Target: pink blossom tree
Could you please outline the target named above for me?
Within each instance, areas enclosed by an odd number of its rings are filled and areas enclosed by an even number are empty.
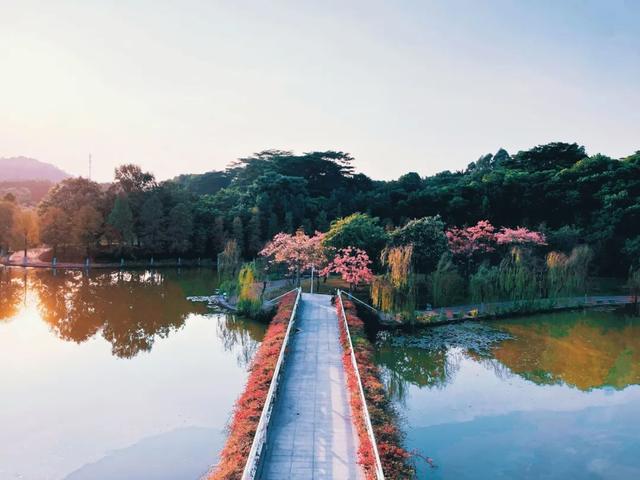
[[[448,230],[446,234],[451,252],[455,255],[470,258],[477,254],[491,252],[495,250],[494,245],[496,241],[495,228],[488,220],[481,220],[474,226],[463,228],[454,227]]]
[[[283,263],[286,264],[290,273],[295,274],[297,284],[300,284],[300,274],[311,267],[320,268],[327,262],[325,248],[322,243],[324,237],[323,233],[317,232],[312,236],[308,236],[300,228],[295,234],[279,233],[258,253],[262,256],[270,257],[269,264]]]
[[[546,245],[546,240],[545,235],[540,232],[528,230],[526,227],[517,227],[516,229],[512,229],[503,227],[495,236],[496,240],[499,245],[516,245],[531,246]]]
[[[339,250],[333,260],[322,270],[321,275],[326,276],[331,272],[340,274],[342,279],[349,284],[350,291],[358,285],[362,283],[370,283],[373,279],[373,274],[370,266],[372,262],[365,251],[354,247],[350,246]]]

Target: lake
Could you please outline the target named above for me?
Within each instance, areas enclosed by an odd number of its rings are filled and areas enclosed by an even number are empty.
[[[559,313],[485,323],[466,323],[436,327],[413,334],[397,335],[380,332],[377,339],[377,360],[382,369],[385,381],[401,414],[408,448],[431,458],[437,467],[431,469],[424,460],[417,459],[419,478],[440,479],[635,479],[640,477],[640,321],[638,317],[607,311]]]
[[[225,439],[225,429],[234,401],[241,392],[247,377],[247,365],[265,333],[265,326],[242,318],[208,311],[205,306],[186,301],[188,295],[212,294],[218,279],[212,270],[114,271],[59,271],[0,268],[0,478],[29,480],[198,479],[215,462]]]

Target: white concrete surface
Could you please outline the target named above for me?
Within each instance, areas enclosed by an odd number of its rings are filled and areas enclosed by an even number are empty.
[[[345,375],[341,361],[342,350],[339,339],[338,318],[328,295],[317,295],[303,294],[297,321],[297,331],[292,340],[291,352],[288,357],[281,391],[271,420],[268,446],[265,456],[261,478],[269,480],[296,479],[312,480],[319,479],[362,479],[363,475],[357,461],[357,438],[352,421]]]

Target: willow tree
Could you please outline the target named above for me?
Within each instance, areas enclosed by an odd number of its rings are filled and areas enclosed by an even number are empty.
[[[240,252],[236,240],[228,240],[225,245],[223,252],[219,253],[217,259],[217,267],[219,278],[223,280],[228,280],[233,278],[238,274],[240,265]]]
[[[574,248],[569,256],[567,264],[569,272],[567,281],[568,287],[572,293],[586,294],[589,269],[591,262],[593,259],[593,252],[589,246],[585,245],[581,245]]]
[[[556,298],[566,291],[568,256],[561,252],[552,251],[546,255],[546,285],[548,298]]]
[[[413,245],[384,248],[381,255],[381,263],[387,270],[386,274],[377,277],[373,280],[371,288],[371,295],[373,303],[382,311],[388,313],[401,313],[410,318],[414,318],[416,307],[416,300],[415,277],[413,271],[413,258],[414,250]]]
[[[430,275],[431,295],[434,306],[445,306],[450,305],[460,300],[464,291],[464,281],[450,255],[444,253],[439,260],[436,270]]]
[[[243,264],[238,275],[238,297],[237,308],[240,313],[254,317],[260,313],[261,308],[261,304],[259,288],[257,284],[258,277],[255,262]]]
[[[473,302],[483,303],[500,299],[500,281],[499,283],[500,274],[499,269],[485,262],[481,264],[477,271],[470,277],[469,284],[469,291]]]
[[[591,249],[587,245],[582,245],[574,248],[569,256],[559,252],[550,252],[546,258],[546,281],[547,293],[549,297],[553,298],[563,295],[582,294],[586,293],[589,269],[593,256]]]
[[[526,250],[519,247],[513,247],[507,255],[502,260],[499,267],[499,283],[502,293],[513,301],[530,300],[540,297],[540,281],[538,273],[532,257]]]

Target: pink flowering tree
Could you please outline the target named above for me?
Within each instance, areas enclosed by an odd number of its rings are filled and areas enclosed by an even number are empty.
[[[362,283],[370,283],[373,279],[373,274],[370,266],[372,262],[365,251],[354,247],[350,246],[339,250],[333,260],[322,270],[321,275],[327,276],[331,273],[338,273],[344,281],[348,283],[351,290]]]
[[[494,245],[496,241],[495,227],[487,220],[481,220],[474,226],[463,228],[456,227],[449,229],[446,233],[447,238],[451,252],[455,255],[470,258],[477,254],[486,253],[494,251],[495,249]]]
[[[499,245],[510,245],[535,246],[546,245],[546,237],[540,232],[528,230],[527,228],[521,227],[517,227],[516,229],[512,229],[503,227],[495,236],[496,240]]]
[[[269,257],[269,264],[283,263],[287,265],[289,272],[295,276],[297,285],[300,283],[300,274],[305,271],[313,267],[320,268],[327,263],[325,248],[322,244],[324,237],[323,233],[317,232],[312,236],[308,236],[300,229],[295,234],[279,233],[267,244],[259,254],[265,257]]]

